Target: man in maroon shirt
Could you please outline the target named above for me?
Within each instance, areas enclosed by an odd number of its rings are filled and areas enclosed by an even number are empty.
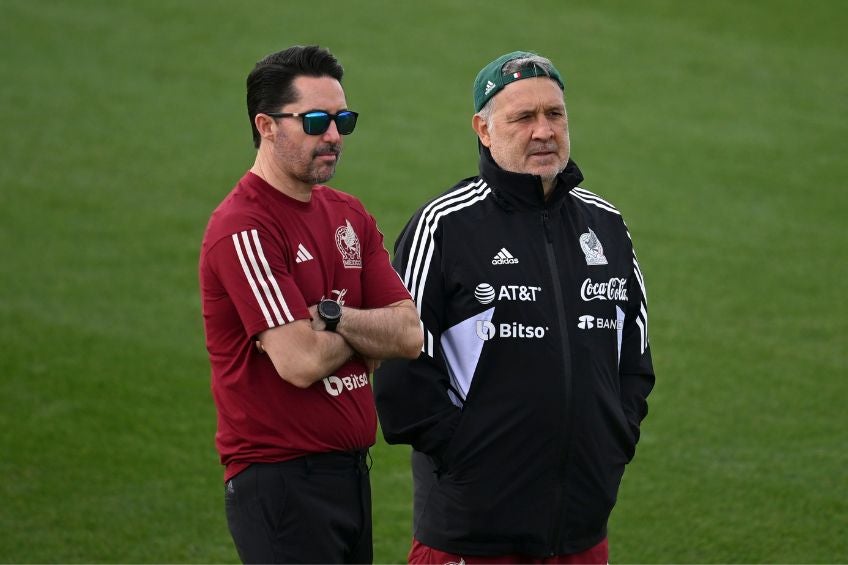
[[[379,360],[396,357],[417,358],[424,341],[417,310],[393,268],[374,219],[356,198],[322,184],[332,177],[342,149],[342,136],[353,132],[358,114],[348,109],[341,83],[343,68],[325,48],[296,46],[260,60],[247,78],[247,105],[257,152],[255,163],[211,215],[203,240],[199,268],[206,341],[212,368],[212,389],[218,415],[217,446],[225,472],[225,504],[229,527],[241,559],[246,562],[368,562],[372,561],[370,487],[365,456],[376,437],[376,414],[368,375]]]

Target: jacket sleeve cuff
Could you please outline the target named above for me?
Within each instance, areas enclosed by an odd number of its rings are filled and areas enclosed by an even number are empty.
[[[413,448],[432,457],[441,467],[448,447],[460,420],[461,416],[461,411],[457,408],[453,408],[452,410],[443,412],[439,414],[434,419],[434,424],[424,432],[420,434],[412,444]]]

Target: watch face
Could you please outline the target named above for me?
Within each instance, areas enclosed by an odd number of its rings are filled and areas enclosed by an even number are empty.
[[[341,306],[337,302],[329,300],[325,300],[320,303],[320,312],[322,316],[329,319],[333,319],[338,318],[341,314]]]

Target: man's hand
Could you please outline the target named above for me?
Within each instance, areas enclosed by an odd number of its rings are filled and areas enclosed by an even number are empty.
[[[319,315],[317,310],[318,306],[317,304],[308,307],[311,319],[311,325],[313,330],[318,331],[323,331],[326,329],[326,325]]]

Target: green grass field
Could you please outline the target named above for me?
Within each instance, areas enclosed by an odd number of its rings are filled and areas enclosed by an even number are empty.
[[[574,158],[586,174],[584,186],[616,203],[627,219],[649,287],[653,354],[658,378],[636,459],[629,468],[610,524],[611,561],[659,563],[848,563],[848,373],[846,369],[846,207],[848,115],[847,7],[838,0],[802,3],[788,0],[685,2],[545,1],[324,2],[225,2],[0,0],[0,509],[0,563],[237,562],[223,514],[222,472],[213,445],[215,422],[199,305],[195,264],[207,216],[252,162],[253,152],[244,103],[244,77],[260,56],[298,42],[327,45],[345,65],[348,103],[362,115],[332,185],[359,196],[376,216],[390,243],[418,204],[476,171],[476,142],[470,127],[472,79],[480,67],[503,52],[530,48],[552,58],[565,77]],[[404,562],[410,539],[411,487],[405,446],[388,447],[381,440],[372,451],[376,562]]]

